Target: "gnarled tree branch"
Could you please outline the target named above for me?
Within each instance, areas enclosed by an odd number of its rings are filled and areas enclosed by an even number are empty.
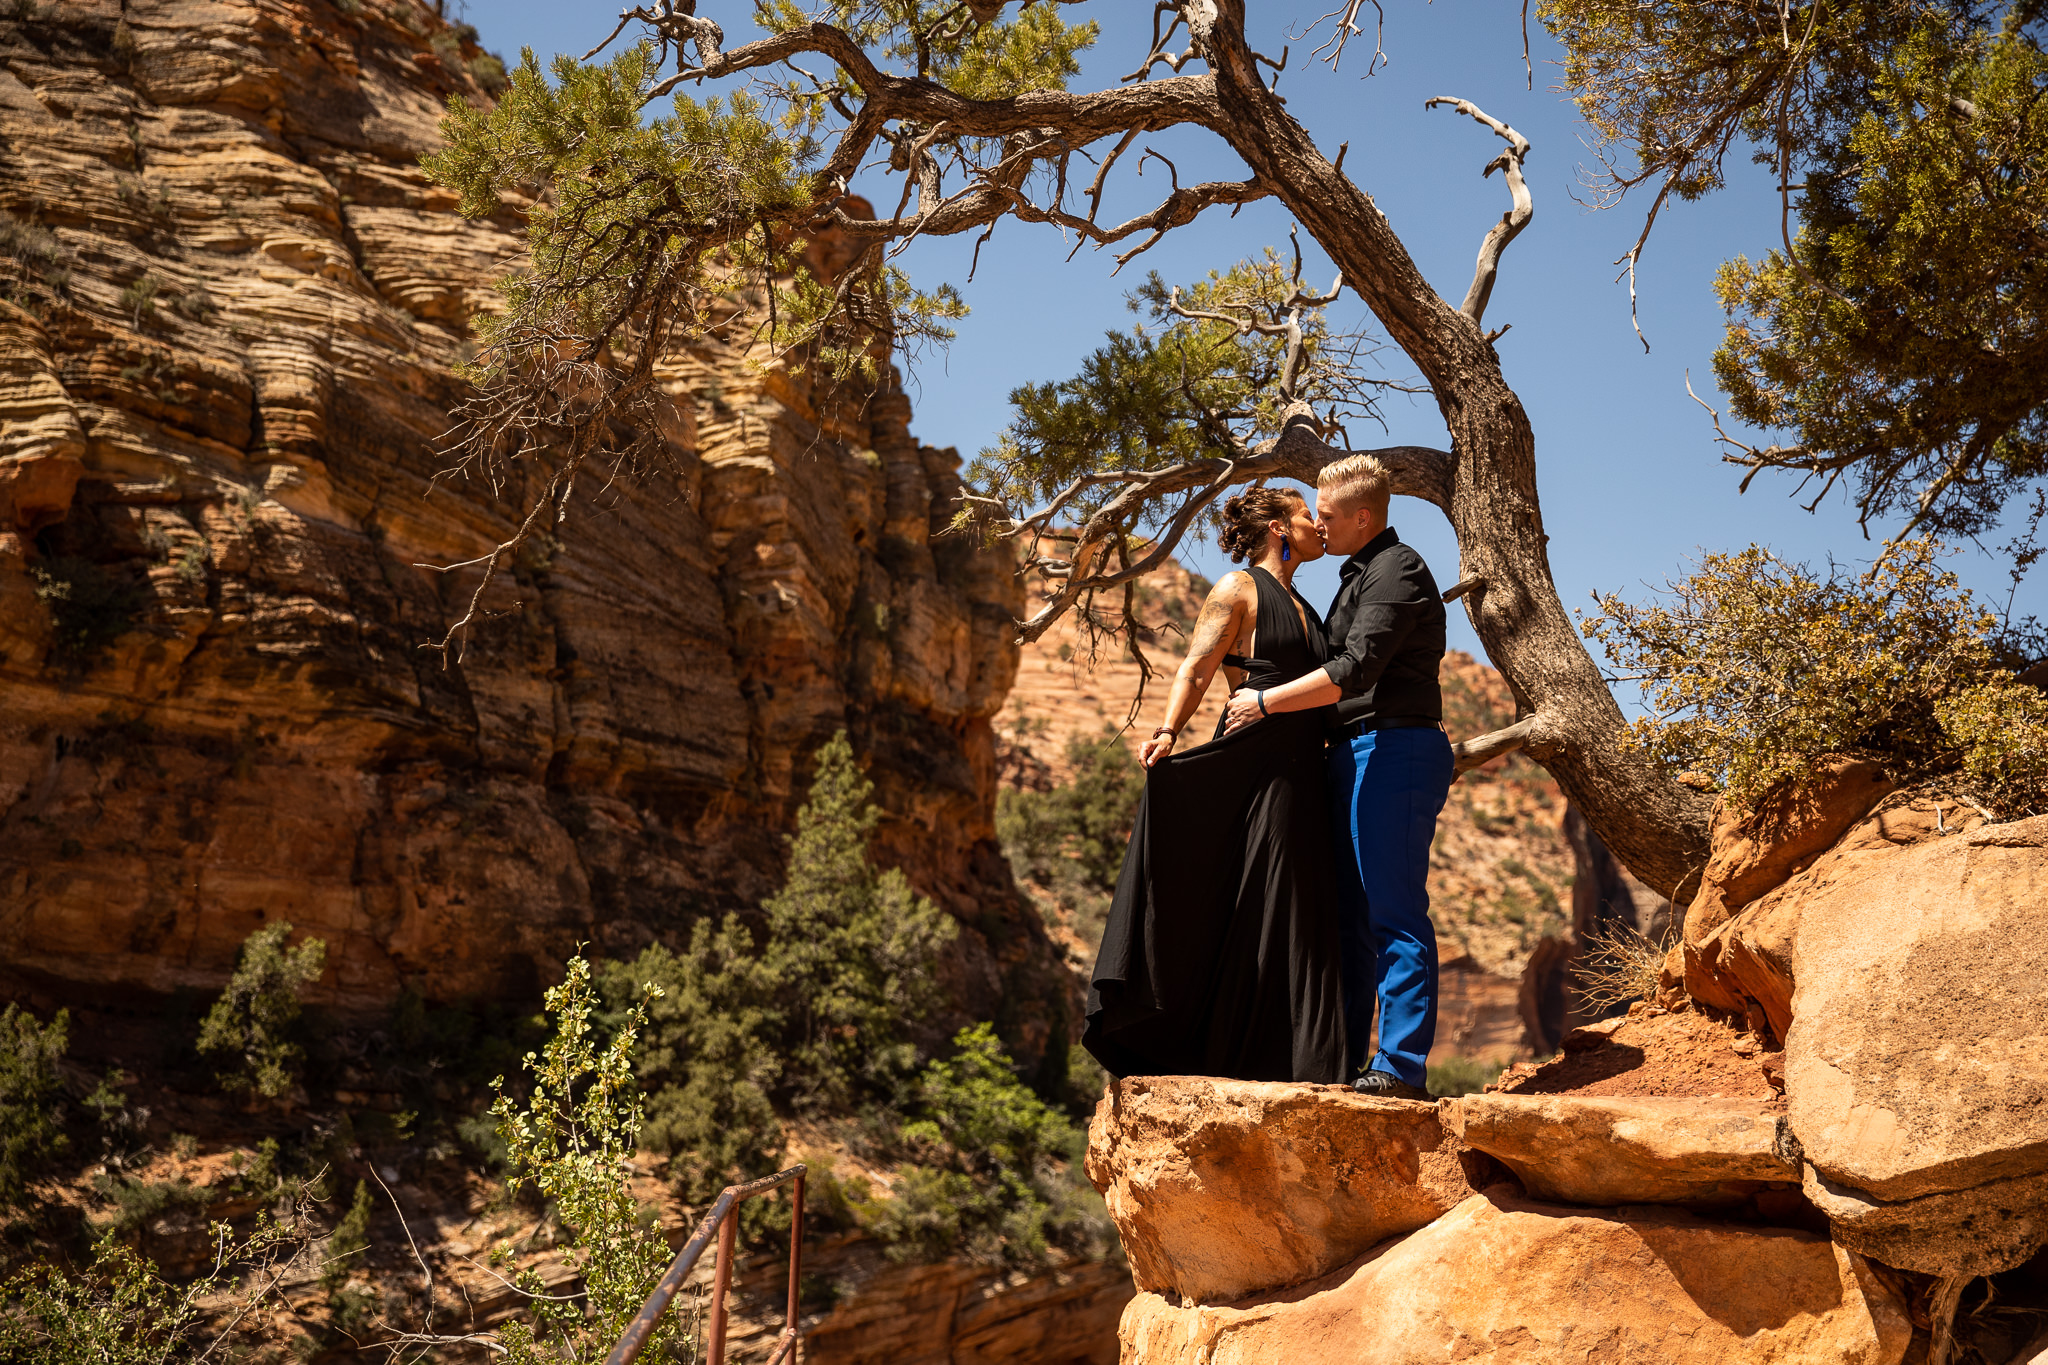
[[[1459,311],[1479,327],[1496,278],[1502,253],[1533,217],[1533,202],[1521,168],[1530,151],[1530,142],[1512,127],[1492,117],[1471,102],[1461,98],[1439,96],[1425,101],[1425,108],[1445,104],[1487,126],[1506,141],[1509,145],[1483,168],[1482,175],[1488,177],[1497,169],[1503,170],[1513,205],[1487,233],[1479,251],[1474,277]]]

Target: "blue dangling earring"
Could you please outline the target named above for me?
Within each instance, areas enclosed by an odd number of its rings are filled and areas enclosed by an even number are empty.
[[[1283,563],[1291,562],[1291,547],[1290,543],[1283,541],[1281,557]]]

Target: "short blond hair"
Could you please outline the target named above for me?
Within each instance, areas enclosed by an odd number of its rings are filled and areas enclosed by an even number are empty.
[[[1348,505],[1365,505],[1384,512],[1387,507],[1391,491],[1389,470],[1372,454],[1353,454],[1327,464],[1318,472],[1317,483],[1319,491],[1328,493],[1339,502]]]

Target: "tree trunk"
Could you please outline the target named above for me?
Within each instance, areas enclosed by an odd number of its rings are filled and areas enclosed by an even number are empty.
[[[1525,749],[1549,770],[1617,858],[1648,885],[1682,905],[1694,889],[1707,855],[1710,801],[1674,782],[1641,755],[1621,749],[1622,714],[1559,597],[1550,568],[1537,491],[1533,431],[1516,393],[1505,383],[1497,354],[1479,327],[1430,288],[1380,210],[1317,150],[1304,130],[1262,84],[1244,39],[1242,0],[1218,0],[1206,19],[1191,24],[1216,74],[1220,117],[1214,127],[1314,236],[1432,387],[1453,443],[1447,512],[1460,545],[1460,578],[1485,582],[1465,598],[1467,612],[1490,658],[1536,721]]]

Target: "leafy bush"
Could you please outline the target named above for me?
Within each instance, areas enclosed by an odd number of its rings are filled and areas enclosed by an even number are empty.
[[[491,52],[481,52],[464,64],[472,80],[489,95],[494,98],[503,95],[510,85],[510,79],[502,58]]]
[[[1103,893],[1113,891],[1122,863],[1146,772],[1124,744],[1116,727],[1106,727],[1097,738],[1071,737],[1065,753],[1074,773],[1067,783],[1044,792],[1008,788],[999,795],[996,822],[998,836],[1022,873],[1043,884],[1055,884],[1070,865],[1087,888]]]
[[[2048,695],[2009,676],[1994,676],[1990,680],[1955,692],[1936,704],[1936,717],[1946,737],[1960,749],[1963,780],[1967,789],[2011,816],[2048,813]]]
[[[185,1178],[164,1182],[143,1181],[105,1171],[93,1180],[94,1193],[114,1206],[111,1216],[93,1224],[99,1235],[125,1239],[145,1230],[161,1217],[180,1209],[203,1209],[209,1202],[208,1192]]]
[[[1432,1097],[1456,1097],[1479,1092],[1494,1081],[1505,1068],[1499,1061],[1490,1063],[1459,1055],[1454,1055],[1427,1068],[1426,1087]]]
[[[676,1154],[679,1186],[686,1199],[700,1199],[733,1180],[772,1172],[782,1147],[777,1108],[802,1115],[840,1114],[891,1100],[914,1075],[918,1059],[911,1036],[941,1001],[933,974],[938,954],[957,932],[953,921],[912,890],[900,870],[874,871],[864,851],[876,819],[870,783],[860,774],[843,731],[819,750],[810,797],[798,813],[786,885],[763,904],[758,929],[738,914],[699,923],[682,952],[652,946],[633,962],[606,969],[605,995],[619,1008],[640,981],[659,986],[637,1072],[647,1091],[648,1145]]]
[[[961,1030],[953,1039],[953,1056],[929,1063],[918,1082],[914,1102],[915,1119],[903,1126],[900,1136],[917,1160],[901,1169],[889,1197],[873,1205],[865,1221],[899,1259],[939,1259],[962,1252],[982,1263],[1028,1264],[1040,1260],[1051,1246],[1100,1257],[1112,1243],[1102,1201],[1080,1176],[1086,1132],[1023,1085],[989,1023]]]
[[[574,1234],[566,1259],[584,1284],[580,1298],[548,1295],[538,1269],[529,1267],[513,1279],[528,1300],[532,1322],[511,1322],[502,1329],[498,1345],[511,1365],[558,1365],[562,1359],[595,1359],[617,1341],[666,1268],[672,1254],[657,1224],[643,1218],[624,1175],[644,1118],[630,1056],[647,1021],[643,1005],[661,991],[649,983],[600,1051],[592,1042],[593,1018],[600,1004],[586,960],[571,958],[562,984],[546,992],[546,1008],[556,1027],[540,1053],[524,1059],[533,1086],[525,1105],[518,1105],[497,1081],[498,1098],[491,1109],[508,1152],[511,1190],[527,1186],[554,1205],[560,1219]],[[650,1339],[642,1359],[667,1361],[688,1349],[688,1325],[671,1312]]]
[[[39,225],[19,219],[0,210],[0,258],[12,263],[0,285],[0,294],[25,304],[31,304],[41,295],[61,295],[67,292],[71,277],[66,250],[54,233]]]
[[[1839,753],[1875,757],[1901,777],[1920,778],[1964,767],[1979,799],[2007,811],[2033,809],[2042,801],[2043,749],[2048,740],[2037,698],[1999,667],[1991,636],[1996,622],[1937,562],[1939,546],[1925,538],[1898,546],[1861,579],[1832,566],[1824,578],[1755,546],[1734,555],[1708,554],[1696,574],[1670,585],[1670,603],[1636,607],[1613,595],[1595,597],[1601,611],[1581,628],[1605,647],[1625,678],[1643,683],[1654,714],[1630,724],[1627,740],[1673,768],[1698,770],[1721,787],[1734,805],[1748,807],[1778,783],[1801,778],[1824,754]]]
[[[268,1100],[282,1096],[296,1084],[305,1053],[296,1036],[303,989],[318,979],[324,969],[325,941],[311,938],[288,952],[283,948],[294,926],[278,920],[254,932],[243,943],[237,970],[203,1022],[197,1048],[203,1054],[224,1054],[240,1065],[219,1075],[220,1084],[232,1091],[251,1090]]]
[[[0,1285],[0,1359],[67,1365],[156,1365],[211,1355],[214,1347],[198,1350],[210,1317],[223,1312],[228,1324],[220,1337],[256,1328],[261,1316],[252,1311],[273,1295],[304,1247],[302,1208],[283,1219],[265,1214],[247,1237],[237,1238],[225,1222],[211,1225],[212,1259],[205,1271],[181,1286],[167,1283],[155,1265],[113,1237],[104,1237],[95,1245],[92,1263],[84,1272],[73,1276],[49,1261],[37,1261]]]
[[[135,615],[143,608],[147,596],[139,586],[114,570],[75,556],[57,556],[30,570],[36,584],[35,596],[51,617],[53,631],[51,660],[62,669],[75,673],[90,667],[111,643],[131,628]]]
[[[68,1046],[68,1013],[60,1010],[46,1027],[31,1013],[9,1003],[0,1014],[0,1208],[16,1204],[25,1196],[27,1181],[41,1170],[49,1157],[62,1150],[68,1142],[60,1124],[60,1084],[57,1067]]]

